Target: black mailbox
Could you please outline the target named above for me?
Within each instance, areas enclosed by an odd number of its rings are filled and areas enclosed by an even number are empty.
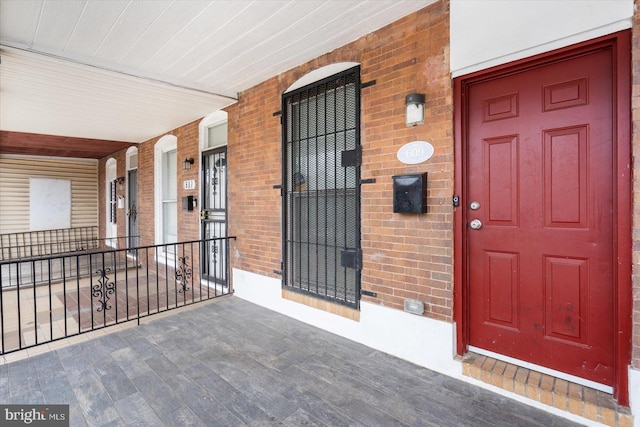
[[[427,172],[420,174],[414,174],[393,176],[393,213],[427,213]]]
[[[194,210],[195,201],[194,196],[186,196],[182,197],[182,209],[185,210],[190,211]]]

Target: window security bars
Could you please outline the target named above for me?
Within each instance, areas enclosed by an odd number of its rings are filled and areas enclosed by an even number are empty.
[[[112,224],[116,224],[117,220],[117,213],[116,206],[117,208],[116,197],[116,188],[117,180],[113,180],[110,184],[109,205],[110,203],[110,223]]]
[[[360,297],[360,94],[359,66],[284,95],[283,100],[283,183],[285,200],[283,204],[284,242],[284,257],[283,285],[290,289],[358,308]]]
[[[4,354],[122,323],[141,319],[159,313],[232,293],[229,284],[216,277],[206,278],[200,276],[200,254],[204,248],[216,244],[221,244],[228,248],[229,240],[236,237],[220,238],[161,245],[105,250],[83,253],[58,255],[0,262],[0,354]],[[47,270],[49,277],[36,285],[26,282],[29,275],[34,275],[36,270]],[[52,278],[51,273],[57,264],[61,265],[62,276],[58,281]]]

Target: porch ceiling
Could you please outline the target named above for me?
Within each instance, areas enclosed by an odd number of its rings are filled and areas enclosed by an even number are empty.
[[[0,1],[0,131],[0,153],[32,154],[35,138],[29,138],[31,145],[9,144],[7,138],[18,139],[14,132],[51,135],[42,139],[41,148],[49,147],[52,156],[79,156],[77,151],[64,148],[79,143],[83,151],[92,146],[95,158],[114,142],[140,143],[234,103],[239,93],[271,77],[335,49],[430,4],[436,0],[366,0],[362,1],[328,0],[287,1],[283,0],[236,1],[230,0],[197,1],[74,0]],[[62,148],[56,151],[51,143],[52,137]]]
[[[100,159],[120,150],[135,144],[120,141],[100,140],[85,138],[79,138],[41,134],[17,132],[0,131],[0,154],[16,154],[40,156],[68,157],[79,158]]]

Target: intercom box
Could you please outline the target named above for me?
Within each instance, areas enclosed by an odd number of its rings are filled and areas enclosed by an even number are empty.
[[[393,176],[393,213],[427,213],[427,172],[419,174],[410,174]]]

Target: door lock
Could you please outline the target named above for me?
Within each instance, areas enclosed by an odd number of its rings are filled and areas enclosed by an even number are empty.
[[[481,228],[482,227],[482,223],[479,219],[475,219],[470,222],[470,227],[475,230],[477,230]]]

